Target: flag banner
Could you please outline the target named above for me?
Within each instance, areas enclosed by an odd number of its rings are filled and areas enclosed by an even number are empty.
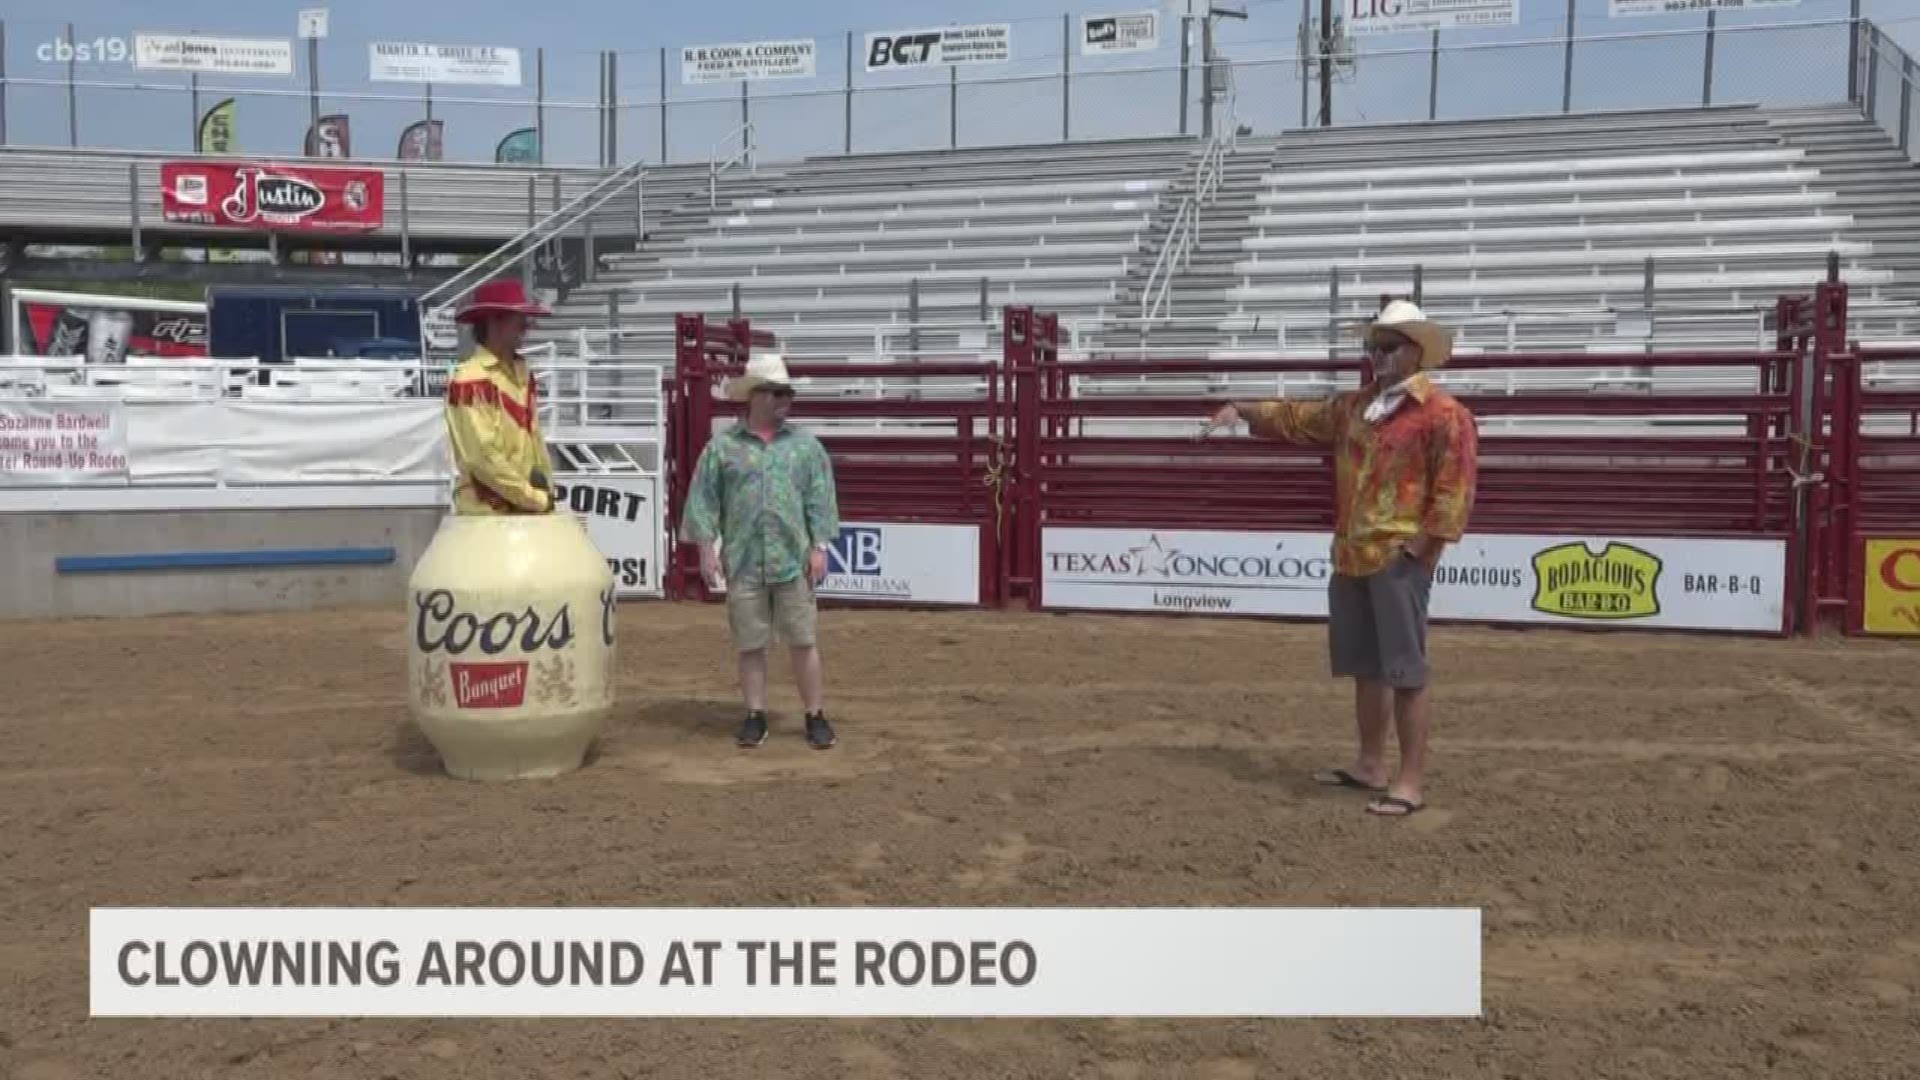
[[[351,157],[350,122],[348,115],[334,114],[320,117],[309,129],[305,141],[305,152],[307,157],[343,159]]]
[[[196,152],[222,154],[234,152],[236,141],[236,100],[228,98],[209,108],[202,116],[196,136]]]
[[[538,134],[535,128],[522,128],[507,134],[497,145],[495,158],[497,163],[537,163],[540,158]]]
[[[442,161],[444,120],[422,120],[414,123],[404,130],[400,138],[397,156],[401,161]]]

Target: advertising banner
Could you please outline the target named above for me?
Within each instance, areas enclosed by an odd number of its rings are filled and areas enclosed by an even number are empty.
[[[1346,0],[1347,17],[1345,25],[1348,34],[1355,35],[1480,28],[1517,25],[1519,0]]]
[[[866,55],[865,68],[867,72],[971,63],[1003,63],[1010,59],[1011,24],[996,24],[867,33],[865,37]]]
[[[522,82],[520,51],[511,47],[442,45],[414,43],[376,42],[369,44],[370,81],[508,86],[520,86]]]
[[[844,523],[828,554],[827,576],[817,592],[822,599],[859,600],[898,603],[972,605],[980,604],[980,529],[973,525],[878,523]]]
[[[538,134],[537,129],[529,127],[516,130],[503,137],[497,145],[495,157],[496,163],[535,163],[539,161],[540,153]]]
[[[1865,633],[1910,636],[1920,636],[1920,536],[1915,537],[1870,539],[1864,543],[1863,623],[1861,628]]]
[[[88,363],[121,364],[128,355],[190,358],[207,356],[207,320],[205,304],[179,301],[154,301],[141,298],[15,291],[11,338],[18,354],[54,357],[84,356]]]
[[[343,159],[351,157],[350,118],[344,114],[332,114],[320,117],[309,129],[305,141],[305,153],[307,157]]]
[[[236,140],[236,99],[228,98],[209,108],[203,115],[198,126],[196,137],[196,151],[202,153],[226,154],[234,151]]]
[[[1093,55],[1139,51],[1150,51],[1158,47],[1158,12],[1152,10],[1132,13],[1081,16],[1080,51],[1082,55]]]
[[[128,476],[125,406],[117,402],[70,402],[35,399],[0,399],[0,486],[66,486],[79,484],[126,483]]]
[[[442,161],[444,139],[444,120],[421,120],[410,125],[401,133],[396,156],[401,161]]]
[[[384,215],[384,174],[380,170],[232,163],[167,162],[161,165],[163,212],[166,221],[206,225],[303,231],[370,231],[381,227]]]
[[[795,40],[725,44],[682,47],[682,83],[689,85],[728,81],[812,77],[816,74],[816,43],[812,38]]]
[[[593,475],[575,474],[554,477],[555,504],[577,516],[614,574],[616,594],[622,598],[663,596],[660,568],[663,555],[663,520],[657,475]]]
[[[1785,625],[1786,541],[1774,540],[1495,535],[1472,535],[1448,550],[1435,572],[1430,603],[1431,618],[1503,623],[1777,632]],[[1323,533],[1225,532],[1124,529],[1046,528],[1042,538],[1043,599],[1048,608],[1206,613],[1325,618],[1327,580],[1332,571],[1329,536]]]
[[[135,37],[134,63],[141,70],[198,73],[287,76],[293,74],[293,47],[290,39],[245,39],[157,33],[137,33]]]
[[[1709,11],[1708,10],[1732,11],[1770,9],[1797,6],[1801,0],[1609,0],[1609,17],[1614,18]]]

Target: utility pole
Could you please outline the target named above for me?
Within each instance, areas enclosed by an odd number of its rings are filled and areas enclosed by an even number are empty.
[[[1332,83],[1333,79],[1332,38],[1333,0],[1321,0],[1320,31],[1320,126],[1328,127],[1332,126]]]
[[[1225,17],[1244,21],[1248,18],[1244,6],[1237,10],[1210,2],[1202,19],[1203,112],[1203,136],[1211,138],[1214,128],[1214,106],[1216,93],[1214,84],[1215,64],[1213,41],[1214,19]]]

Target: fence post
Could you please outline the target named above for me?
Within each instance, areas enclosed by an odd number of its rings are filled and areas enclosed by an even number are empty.
[[[1909,147],[1909,132],[1912,98],[1912,81],[1914,77],[1914,66],[1910,57],[1902,53],[1901,103],[1900,110],[1900,129],[1898,142],[1900,148],[1904,153]]]
[[[854,41],[854,33],[849,29],[846,33],[845,56],[844,138],[843,153],[852,154],[853,103]]]
[[[75,67],[77,52],[75,45],[73,23],[68,23],[66,27],[69,53],[67,80],[68,102],[68,113],[70,146],[78,148],[77,125],[77,89],[75,81]]]
[[[1000,570],[1001,593],[1007,598],[1024,597],[1030,610],[1041,606],[1040,581],[1033,562],[1038,549],[1029,539],[1029,530],[1037,540],[1039,521],[1029,520],[1037,506],[1029,507],[1028,498],[1038,454],[1040,393],[1035,356],[1035,314],[1031,306],[1007,306],[1003,311],[1003,348],[1002,367],[1009,384],[1013,416],[1013,456],[1010,469],[1002,474],[1000,531],[1002,559]]]
[[[1423,286],[1424,268],[1423,264],[1415,264],[1413,268],[1412,291],[1412,301],[1416,306],[1423,305]]]
[[[7,145],[7,80],[5,59],[6,51],[5,19],[0,19],[0,146]]]
[[[751,122],[750,111],[749,82],[744,78],[741,83],[741,146],[742,156],[749,169],[753,168],[750,156],[751,150],[751,135],[748,128]]]
[[[407,171],[403,169],[398,172],[398,186],[400,205],[400,252],[404,270],[407,276],[411,277],[414,271],[414,266],[411,253],[408,177]]]
[[[908,286],[908,344],[910,356],[917,360],[919,353],[919,331],[918,326],[920,319],[919,303],[920,281],[917,277],[910,279]]]
[[[1339,336],[1338,332],[1340,287],[1339,282],[1339,266],[1330,267],[1329,277],[1328,306],[1328,359],[1337,359]]]
[[[538,176],[530,175],[528,179],[527,218],[527,226],[530,230],[538,222],[537,201]],[[534,253],[538,250],[537,246],[529,246],[519,259],[522,283],[530,292],[533,287],[533,273]]]
[[[608,168],[617,167],[619,162],[618,141],[619,113],[619,97],[617,77],[617,51],[609,50],[607,54],[607,81],[608,103],[607,119],[608,135]]]
[[[1180,20],[1180,56],[1179,101],[1180,135],[1188,134],[1189,124],[1190,70],[1190,58],[1191,16],[1182,16]]]
[[[1833,390],[1832,439],[1826,463],[1832,513],[1825,548],[1825,581],[1829,590],[1839,590],[1839,595],[1820,598],[1821,607],[1842,607],[1843,626],[1851,627],[1855,614],[1853,579],[1857,542],[1857,524],[1858,410],[1859,364],[1847,354],[1846,323],[1848,288],[1844,282],[1826,282],[1816,288],[1813,318],[1813,341],[1816,364],[1830,372]]]
[[[190,108],[189,147],[195,153],[200,152],[199,131],[200,118],[198,80],[197,73],[190,73],[189,80],[189,100]]]
[[[547,144],[544,119],[545,103],[544,47],[536,48],[535,62],[535,122],[536,144],[535,164],[543,164]]]
[[[1654,334],[1656,283],[1655,261],[1651,255],[1645,259],[1643,275],[1643,310],[1646,320],[1646,343],[1644,351],[1650,354],[1654,351]]]
[[[137,162],[128,162],[128,182],[132,251],[132,259],[137,264],[145,261],[140,208],[140,188]]]
[[[1866,55],[1866,75],[1865,114],[1870,118],[1877,120],[1877,91],[1879,64],[1880,35],[1877,26],[1871,30]]]
[[[1848,102],[1858,104],[1860,100],[1859,71],[1860,63],[1860,38],[1862,31],[1861,14],[1862,0],[1851,0],[1848,29]]]
[[[1717,11],[1709,8],[1707,18],[1704,51],[1702,106],[1710,106],[1712,101],[1713,73],[1717,18]]]
[[[1574,66],[1574,40],[1576,32],[1576,16],[1577,0],[1567,0],[1566,28],[1563,65],[1563,114],[1571,113],[1572,85]]]
[[[1073,39],[1071,28],[1072,14],[1062,12],[1063,39],[1062,74],[1062,142],[1070,142],[1071,92],[1071,60]]]
[[[950,81],[950,148],[957,148],[958,115],[957,100],[958,90],[957,65],[949,65]]]
[[[667,63],[666,47],[661,47],[659,54],[659,93],[661,156],[660,160],[664,164],[670,160],[668,145]]]
[[[730,287],[732,319],[739,320],[742,316],[742,290],[739,282],[735,280]]]
[[[984,323],[990,320],[990,285],[989,278],[983,275],[980,280],[979,309],[979,320]]]
[[[1440,46],[1440,32],[1436,29],[1431,33],[1430,58],[1429,113],[1429,121],[1437,119],[1437,99],[1439,80]]]

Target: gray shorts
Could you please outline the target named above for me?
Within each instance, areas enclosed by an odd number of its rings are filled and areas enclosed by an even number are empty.
[[[1333,576],[1329,588],[1329,644],[1334,677],[1376,680],[1398,689],[1420,689],[1427,683],[1426,633],[1431,576],[1424,565],[1399,552],[1385,568],[1368,577]]]
[[[768,648],[776,629],[788,646],[807,647],[815,644],[817,620],[817,602],[812,584],[803,577],[775,585],[742,586],[729,583],[726,595],[730,629],[735,647],[739,652],[753,652]]]

